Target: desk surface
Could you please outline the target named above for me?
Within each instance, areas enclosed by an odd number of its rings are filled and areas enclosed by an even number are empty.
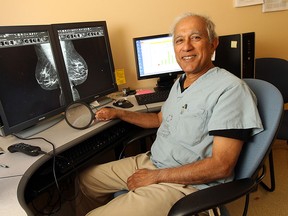
[[[41,155],[34,157],[28,156],[22,153],[11,153],[6,149],[12,144],[22,142],[15,137],[11,135],[5,137],[0,137],[0,147],[6,152],[0,156],[0,163],[8,165],[10,168],[4,168],[0,167],[0,215],[15,215],[20,216],[30,214],[29,212],[26,213],[23,208],[27,209],[24,199],[24,191],[27,181],[27,177],[31,176],[42,164],[48,160],[49,156],[45,155]],[[110,127],[115,124],[115,120],[104,122],[100,122],[84,130],[77,130],[68,126],[64,119],[62,121],[50,128],[32,137],[42,137],[48,140],[54,144],[56,148],[56,153],[64,151],[75,145],[100,132],[105,128]],[[151,104],[144,106],[138,106],[134,96],[129,96],[127,99],[131,101],[134,105],[132,108],[124,109],[127,110],[140,112],[155,111],[160,109],[162,103]],[[52,152],[53,149],[51,144],[39,139],[40,140],[34,140],[24,141],[26,143],[39,146],[44,152]],[[108,106],[113,106],[112,104],[108,104]]]
[[[13,215],[18,216],[27,215],[27,214],[24,210],[19,204],[17,196],[17,187],[20,181],[21,177],[22,176],[14,176],[16,177],[2,178],[0,180],[1,197],[0,202],[1,202],[0,207],[0,215]]]

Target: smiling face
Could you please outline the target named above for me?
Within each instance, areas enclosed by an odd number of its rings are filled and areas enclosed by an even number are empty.
[[[205,21],[201,17],[195,16],[189,16],[179,21],[175,27],[174,34],[174,49],[177,61],[180,66],[184,72],[188,75],[202,75],[214,66],[211,60],[212,55],[216,48],[218,44],[218,40],[217,38],[210,42],[207,30]]]

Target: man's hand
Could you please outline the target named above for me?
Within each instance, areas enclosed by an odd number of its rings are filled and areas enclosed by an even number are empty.
[[[138,169],[140,170],[136,170],[136,172],[129,177],[127,181],[127,185],[129,190],[133,191],[138,188],[141,187],[153,184],[158,183],[157,181],[159,172],[158,170]]]
[[[95,115],[96,119],[101,121],[105,121],[110,120],[117,117],[117,110],[113,108],[103,108],[99,110],[95,113]]]

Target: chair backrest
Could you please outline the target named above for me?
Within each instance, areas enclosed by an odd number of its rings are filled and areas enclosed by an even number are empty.
[[[244,145],[235,169],[235,178],[238,179],[246,178],[250,177],[255,178],[262,166],[263,166],[264,160],[271,150],[271,146],[276,136],[280,123],[282,117],[283,107],[283,98],[279,90],[275,86],[268,82],[263,80],[253,79],[244,79],[244,80],[255,94],[257,98],[258,106],[259,113],[265,130],[255,135],[247,142]]]
[[[284,103],[288,103],[288,90],[287,86],[288,80],[288,61],[284,59],[276,58],[258,58],[256,59],[255,60],[255,78],[267,81],[271,83],[278,88],[280,92],[281,92],[283,97]]]

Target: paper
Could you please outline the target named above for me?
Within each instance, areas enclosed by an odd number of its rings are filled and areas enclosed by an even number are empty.
[[[264,3],[263,2],[263,0],[234,0],[234,6],[237,7],[241,7],[255,5]]]
[[[237,48],[237,41],[231,41],[231,48]]]
[[[288,0],[265,0],[263,5],[262,6],[262,12],[270,12],[275,11],[288,10]]]
[[[117,85],[121,85],[126,83],[125,74],[125,73],[124,69],[116,69],[115,72],[116,81]]]
[[[152,93],[155,91],[148,89],[140,89],[136,91],[136,95],[147,94]]]

